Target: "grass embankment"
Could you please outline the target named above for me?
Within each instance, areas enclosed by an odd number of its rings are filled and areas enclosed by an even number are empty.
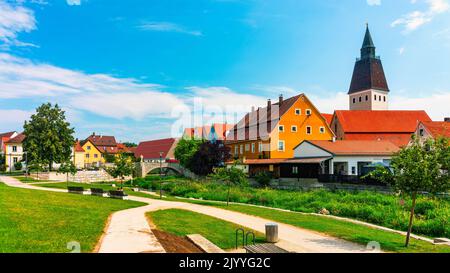
[[[360,220],[398,230],[406,231],[409,218],[411,199],[405,196],[402,203],[402,197],[367,191],[330,191],[326,190],[300,191],[292,191],[268,189],[261,189],[246,187],[231,187],[230,201],[238,203],[252,204],[301,212],[316,213],[323,208],[329,210],[332,215],[345,217]],[[416,216],[413,229],[413,233],[431,237],[445,237],[450,238],[450,199],[434,199],[424,196],[420,196],[417,201]],[[208,200],[227,201],[227,187],[221,184],[208,182],[197,182],[181,179],[172,178],[163,182],[163,190],[167,195]],[[157,178],[136,179],[135,183],[145,188],[159,189],[159,182]]]
[[[170,209],[147,213],[147,217],[156,225],[157,229],[179,236],[184,236],[192,234],[200,234],[216,245],[223,249],[231,249],[235,247],[236,239],[236,229],[244,227],[209,216],[189,211],[177,209]],[[257,232],[246,228],[244,228],[246,232],[249,231],[253,231],[256,236],[256,243],[261,243],[265,241],[263,234]],[[242,244],[242,237],[239,237],[238,244]],[[251,234],[248,239],[251,241]]]
[[[45,253],[68,252],[67,243],[72,242],[80,242],[82,252],[91,252],[100,238],[108,218],[113,212],[144,205],[138,202],[116,200],[97,197],[77,195],[13,188],[0,183],[0,253]]]
[[[51,182],[53,181],[43,180],[39,180],[32,178],[34,177],[26,176],[14,176],[14,178],[15,178],[22,182],[23,183],[40,183]]]

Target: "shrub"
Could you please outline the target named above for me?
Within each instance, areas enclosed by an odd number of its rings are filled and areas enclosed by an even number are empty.
[[[21,162],[18,162],[14,163],[14,169],[18,171],[22,170],[23,165],[22,164]]]
[[[255,179],[260,186],[265,187],[269,186],[272,179],[272,173],[264,171],[263,172],[259,172],[255,175]]]

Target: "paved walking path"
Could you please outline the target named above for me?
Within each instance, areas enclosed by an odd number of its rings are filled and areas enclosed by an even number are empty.
[[[188,210],[218,218],[227,221],[250,228],[263,233],[265,232],[265,224],[274,222],[269,220],[240,213],[207,206],[200,205],[181,202],[175,202],[159,200],[142,197],[129,196],[129,200],[143,202],[150,205],[141,207],[117,212],[113,214],[107,230],[102,239],[99,251],[107,253],[126,252],[136,253],[141,252],[165,252],[151,231],[145,216],[145,212],[175,208]],[[332,237],[312,231],[299,228],[286,224],[278,223],[279,227],[279,237],[281,240],[280,245],[292,251],[299,252],[327,253],[359,253],[367,251],[364,246]],[[30,189],[54,191],[57,192],[67,192],[60,189],[42,188],[22,183],[16,179],[11,177],[0,177],[1,181],[10,186]]]

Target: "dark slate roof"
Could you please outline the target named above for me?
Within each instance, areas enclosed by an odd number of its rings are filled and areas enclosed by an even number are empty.
[[[379,90],[389,92],[389,89],[385,75],[382,63],[379,57],[376,57],[375,46],[371,34],[367,25],[365,36],[361,50],[361,58],[357,60],[355,65],[351,83],[349,90],[349,94],[371,89]]]
[[[389,92],[389,89],[381,60],[373,58],[368,59],[364,59],[357,61],[355,65],[352,79],[349,91],[349,95],[350,94],[370,89],[374,89]]]
[[[371,36],[370,31],[368,27],[368,24],[366,30],[366,31],[363,43],[362,48],[375,47],[373,40]]]

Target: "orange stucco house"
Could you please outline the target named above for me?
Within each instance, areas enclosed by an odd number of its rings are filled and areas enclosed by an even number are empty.
[[[296,162],[293,160],[294,156],[294,148],[300,144],[303,140],[332,140],[334,136],[334,132],[330,129],[328,121],[312,103],[305,94],[301,94],[284,100],[282,95],[280,95],[278,102],[273,104],[269,99],[267,106],[263,108],[254,109],[249,113],[237,124],[233,128],[227,136],[226,141],[226,145],[230,147],[232,156],[237,160],[243,163],[244,169],[252,175],[260,171],[268,171],[273,172],[276,176],[291,177],[296,177],[305,166],[302,162]]]

